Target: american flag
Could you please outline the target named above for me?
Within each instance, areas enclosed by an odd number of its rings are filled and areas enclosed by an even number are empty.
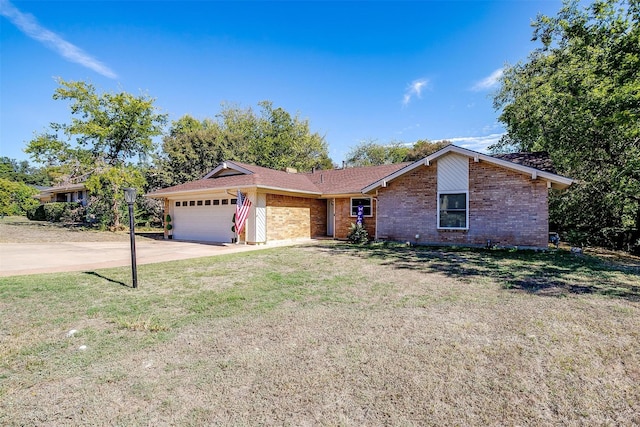
[[[238,189],[237,193],[236,216],[236,231],[239,236],[243,230],[246,220],[248,216],[251,205],[249,198],[244,195]]]

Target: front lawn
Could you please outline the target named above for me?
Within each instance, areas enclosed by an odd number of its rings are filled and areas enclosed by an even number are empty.
[[[123,425],[245,425],[268,424],[307,425],[640,425],[640,270],[637,265],[610,262],[587,255],[576,256],[564,251],[546,253],[416,248],[387,245],[353,246],[340,243],[324,242],[301,247],[287,247],[138,267],[139,289],[130,289],[130,269],[124,268],[75,273],[0,278],[0,425],[65,425],[88,424]]]

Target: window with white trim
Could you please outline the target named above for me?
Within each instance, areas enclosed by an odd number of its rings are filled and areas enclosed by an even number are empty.
[[[358,206],[363,206],[363,215],[366,217],[372,217],[372,198],[351,198],[351,202],[350,217],[356,217],[358,212]]]
[[[455,193],[438,193],[438,228],[449,229],[468,229],[468,192],[461,192]]]

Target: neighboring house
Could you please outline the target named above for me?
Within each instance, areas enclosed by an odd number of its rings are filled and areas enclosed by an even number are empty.
[[[146,196],[164,199],[165,213],[171,215],[173,237],[177,239],[216,242],[230,242],[235,236],[231,228],[238,189],[249,196],[252,205],[241,241],[251,244],[329,236],[340,239],[346,238],[350,225],[355,222],[358,205],[364,206],[364,225],[371,236],[379,239],[410,242],[420,244],[495,245],[546,248],[548,236],[548,192],[550,188],[564,189],[573,181],[545,169],[543,156],[522,154],[510,160],[486,155],[451,145],[421,160],[411,163],[307,172],[279,171],[232,161],[222,163],[202,179],[152,192]],[[537,157],[539,167],[527,166]]]
[[[77,184],[69,184],[46,188],[41,190],[39,194],[34,197],[39,199],[41,203],[60,202],[77,202],[84,206],[87,204],[87,187],[82,183]]]

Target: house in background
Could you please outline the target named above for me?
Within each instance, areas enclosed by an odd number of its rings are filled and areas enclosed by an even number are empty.
[[[69,184],[57,186],[41,189],[40,193],[34,197],[41,201],[41,203],[60,202],[76,202],[84,206],[86,206],[88,198],[88,191],[84,183],[79,183],[77,184]]]
[[[327,236],[340,239],[346,238],[350,225],[356,222],[358,206],[363,206],[364,224],[370,236],[383,240],[406,241],[419,244],[483,246],[487,244],[540,248],[546,248],[548,237],[548,193],[551,188],[562,189],[571,185],[572,180],[545,169],[544,156],[520,154],[510,159],[489,156],[451,145],[423,159],[410,163],[296,173],[292,170],[281,171],[230,161],[222,163],[202,179],[152,192],[146,196],[164,199],[165,214],[171,215],[173,237],[177,239],[216,242],[231,242],[234,237],[232,222],[238,190],[247,195],[252,203],[241,242],[256,244]]]

